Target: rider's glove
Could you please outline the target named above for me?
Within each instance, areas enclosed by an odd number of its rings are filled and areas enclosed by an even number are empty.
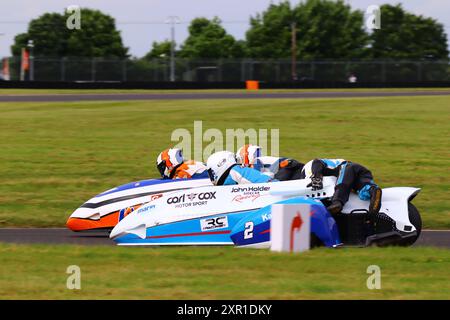
[[[323,177],[321,176],[313,176],[311,179],[311,183],[306,186],[308,187],[312,187],[312,189],[313,191],[323,189]]]

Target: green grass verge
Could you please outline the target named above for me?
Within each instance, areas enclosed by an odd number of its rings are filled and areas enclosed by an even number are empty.
[[[265,250],[239,249],[230,247],[152,248],[90,247],[38,245],[0,245],[0,299],[7,299],[450,299],[450,250],[414,247],[413,248],[317,249],[301,254],[272,253]],[[67,290],[66,285],[67,276],[66,270],[69,265],[78,265],[81,270],[81,290]],[[371,265],[378,265],[381,270],[381,290],[369,290],[366,285],[369,275],[366,268]]]
[[[175,93],[243,93],[248,92],[249,94],[270,93],[314,92],[345,92],[349,91],[356,92],[404,92],[427,91],[442,91],[449,92],[450,88],[356,88],[352,89],[261,89],[257,91],[248,91],[244,89],[209,89],[189,90],[181,89],[175,90],[159,89],[82,89],[84,90],[76,89],[0,89],[0,95],[29,95],[52,94],[111,94],[144,93],[148,94]]]
[[[373,171],[377,182],[382,186],[413,186],[424,188],[414,202],[420,211],[426,228],[450,228],[450,170],[450,96],[431,97],[359,98],[341,99],[220,100],[104,102],[32,103],[0,103],[0,226],[63,226],[70,213],[86,200],[100,192],[126,182],[157,176],[154,159],[161,150],[171,145],[171,132],[177,128],[186,128],[193,132],[193,120],[203,120],[203,129],[217,128],[224,132],[226,128],[280,128],[280,154],[307,161],[316,157],[345,158],[364,164]]]

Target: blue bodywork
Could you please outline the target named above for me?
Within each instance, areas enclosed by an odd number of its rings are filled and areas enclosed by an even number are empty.
[[[179,221],[147,228],[146,233],[146,238],[143,239],[134,234],[130,234],[114,239],[118,244],[153,244],[157,245],[172,244],[228,244],[232,245],[233,243],[230,237],[232,227],[245,216],[254,211],[244,211],[236,213],[214,215],[195,219]],[[216,224],[212,230],[202,230],[202,223],[205,224],[214,220]],[[221,222],[224,226],[220,227]]]
[[[271,206],[267,206],[250,214],[236,224],[233,229],[230,236],[234,244],[238,246],[258,244],[270,241]],[[333,247],[341,243],[336,222],[320,201],[302,197],[297,197],[282,201],[276,203],[278,204],[307,204],[311,206],[311,232],[315,234],[323,243],[326,247]],[[252,237],[247,239],[243,236],[248,222],[252,222]]]
[[[193,244],[218,244],[222,245],[227,244],[234,244],[238,246],[254,244],[270,241],[270,232],[271,204],[264,208],[225,214],[221,214],[169,223],[155,226],[146,229],[146,238],[143,239],[134,234],[129,234],[113,239],[119,244],[152,244],[157,245],[180,244],[186,245]],[[280,204],[307,204],[311,206],[311,232],[315,234],[326,246],[333,247],[341,243],[336,223],[332,217],[321,202],[303,197],[298,197],[278,202]],[[250,239],[244,239],[245,224],[251,220],[254,226],[253,231],[254,236]]]

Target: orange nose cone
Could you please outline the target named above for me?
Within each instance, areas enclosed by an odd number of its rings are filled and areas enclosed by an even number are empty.
[[[69,218],[66,224],[67,228],[73,231],[83,231],[97,229],[104,229],[113,228],[118,222],[119,212],[115,212],[102,217],[98,220],[85,219],[81,218]]]
[[[91,229],[91,225],[90,220],[86,219],[70,218],[69,218],[66,223],[67,228],[73,231],[80,231],[87,230]]]

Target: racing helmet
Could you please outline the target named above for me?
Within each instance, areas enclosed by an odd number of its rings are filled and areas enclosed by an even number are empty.
[[[207,163],[208,174],[210,179],[214,185],[222,185],[226,177],[226,174],[233,166],[237,164],[235,154],[231,152],[227,151],[221,151],[213,154],[208,158]]]
[[[255,164],[258,158],[261,157],[261,147],[256,145],[248,144],[246,144],[240,148],[236,154],[236,157],[237,163],[245,167],[253,167]]]
[[[172,176],[175,172],[175,168],[182,164],[184,161],[181,149],[175,148],[170,148],[163,151],[158,155],[157,162],[157,167],[159,172],[163,178],[172,178]]]

